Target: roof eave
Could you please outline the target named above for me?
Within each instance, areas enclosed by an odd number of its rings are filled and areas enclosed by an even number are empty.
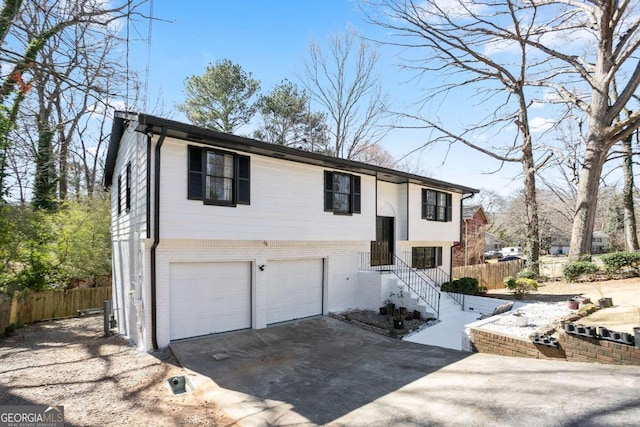
[[[163,128],[167,128],[167,136],[204,144],[220,146],[229,149],[257,154],[269,157],[334,168],[361,174],[374,176],[379,180],[398,184],[405,183],[413,183],[421,185],[434,187],[464,194],[471,194],[480,193],[477,189],[391,169],[350,160],[325,155],[261,141],[249,138],[203,128],[193,125],[141,113],[136,114],[138,125],[136,130],[146,133],[160,134]],[[131,119],[134,114],[121,111],[116,111],[114,119],[114,128],[117,118],[121,120],[120,128],[122,128],[122,121]],[[111,153],[114,137],[112,132],[108,157]]]

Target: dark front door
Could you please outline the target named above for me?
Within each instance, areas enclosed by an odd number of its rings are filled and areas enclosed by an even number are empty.
[[[376,241],[371,242],[371,266],[388,265],[393,264],[394,242],[394,217],[382,217],[378,216],[376,223]]]

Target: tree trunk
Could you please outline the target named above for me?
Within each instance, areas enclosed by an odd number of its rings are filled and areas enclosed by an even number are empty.
[[[576,197],[576,206],[574,216],[569,255],[570,260],[578,260],[582,254],[591,254],[592,242],[598,197],[600,179],[603,166],[608,150],[603,147],[602,138],[597,138],[595,133],[591,133],[587,146]]]
[[[524,254],[528,262],[527,267],[537,275],[539,274],[539,257],[540,249],[539,226],[539,221],[537,197],[535,178],[536,169],[534,160],[530,135],[525,135],[523,149],[523,157],[522,161],[524,180],[525,216],[527,235]]]
[[[59,197],[60,201],[64,202],[67,198],[68,188],[68,155],[69,141],[63,140],[61,142],[59,156]]]
[[[53,132],[47,123],[39,123],[38,142],[38,151],[36,154],[36,167],[34,185],[33,205],[34,209],[43,209],[49,211],[55,210],[55,175],[53,169],[53,158],[52,154],[53,148]]]
[[[608,8],[603,16],[598,16],[599,24],[599,37],[596,61],[591,81],[591,100],[588,113],[589,124],[586,148],[577,193],[569,256],[570,260],[578,260],[582,254],[591,254],[592,242],[601,174],[609,150],[616,141],[607,140],[607,129],[611,124],[613,118],[609,117],[611,86],[610,72],[614,65],[612,61],[613,30],[610,25],[613,9]]]
[[[624,187],[623,191],[624,209],[624,230],[627,250],[632,251],[639,249],[637,234],[634,199],[633,195],[634,185],[633,167],[632,136],[622,142],[624,158],[623,164],[624,172]]]

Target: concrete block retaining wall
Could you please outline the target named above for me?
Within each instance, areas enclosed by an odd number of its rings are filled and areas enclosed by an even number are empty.
[[[599,339],[575,336],[567,334],[561,330],[558,339],[559,347],[555,348],[535,344],[529,340],[525,340],[486,330],[472,328],[470,332],[471,340],[474,351],[508,356],[525,357],[541,359],[563,359],[568,361],[624,365],[640,365],[640,348]]]

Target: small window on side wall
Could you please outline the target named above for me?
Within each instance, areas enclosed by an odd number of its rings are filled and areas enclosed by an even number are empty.
[[[228,152],[200,147],[188,146],[188,199],[195,200],[202,200],[204,204],[234,206],[238,204],[250,204],[250,157]]]
[[[122,175],[118,175],[117,184],[117,212],[119,216],[122,212]]]
[[[361,213],[361,179],[359,176],[329,171],[324,171],[324,210],[336,214],[348,214]]]
[[[131,162],[129,162],[126,167],[125,188],[125,210],[128,212],[131,208],[131,197],[132,181],[131,172],[132,174],[132,169]]]
[[[442,265],[442,247],[412,247],[412,268],[421,269],[426,269],[435,268]]]

